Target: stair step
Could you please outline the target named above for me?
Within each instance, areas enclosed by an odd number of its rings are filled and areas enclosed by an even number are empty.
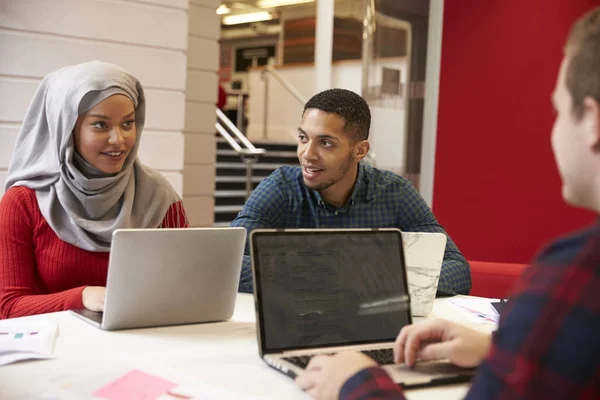
[[[242,207],[245,203],[245,196],[241,197],[215,197],[214,200],[214,205],[217,206],[238,206]]]
[[[246,177],[244,176],[216,176],[215,179],[216,183],[223,183],[227,182],[236,183],[246,183]],[[258,183],[262,181],[265,177],[253,176],[252,178],[252,182]]]
[[[216,222],[211,226],[216,227],[229,227],[230,223],[231,222]]]
[[[246,169],[242,168],[216,168],[216,175],[219,176],[242,177],[245,179],[246,173]],[[274,170],[270,169],[253,169],[252,173],[253,177],[257,177],[258,178],[263,179],[270,175]]]
[[[266,142],[262,142],[252,141],[252,144],[257,148],[261,148],[267,151],[294,151],[295,153],[297,147],[295,143],[282,143]],[[227,150],[231,150],[231,147],[228,142],[223,139],[219,138],[217,141],[217,150],[223,149]]]
[[[240,197],[241,197],[245,198],[246,194],[246,190],[216,190],[215,193],[214,197],[217,198]]]
[[[237,213],[242,210],[243,206],[241,205],[221,205],[219,206],[215,206],[214,208],[214,212],[217,213]]]
[[[291,151],[279,151],[273,150],[275,151],[268,151],[259,157],[261,159],[265,157],[282,157],[297,158],[297,153],[295,150]],[[234,150],[218,149],[216,154],[224,156],[235,156],[239,157],[239,154]]]
[[[219,213],[215,212],[214,215],[214,223],[226,223],[228,224],[232,222],[237,216],[239,212],[240,211],[236,211],[236,212],[223,213]]]
[[[216,170],[214,200],[214,227],[224,227],[229,226],[243,208],[246,198],[246,165],[238,153],[233,150],[227,142],[221,138],[217,138],[216,151]],[[283,143],[259,142],[251,141],[256,148],[266,149],[265,153],[258,158],[257,163],[252,165],[252,189],[256,188],[260,183],[264,179],[276,169],[284,165],[299,166],[296,143]]]
[[[216,167],[217,169],[221,168],[226,169],[226,168],[235,169],[241,169],[246,170],[246,164],[241,162],[240,163],[224,162],[217,162]],[[252,165],[252,170],[269,170],[273,171],[280,167],[284,164],[265,163],[259,163],[261,162]]]
[[[243,182],[221,182],[216,184],[215,187],[216,191],[228,190],[237,191],[245,191],[246,187],[245,186],[245,181]],[[257,187],[259,183],[260,182],[253,182],[253,189]]]
[[[299,165],[297,157],[267,157],[261,156],[258,160],[258,164],[269,164],[292,165]],[[243,163],[240,157],[238,156],[216,155],[216,163]]]

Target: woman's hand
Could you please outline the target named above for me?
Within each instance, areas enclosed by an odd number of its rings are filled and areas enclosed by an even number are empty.
[[[105,300],[106,294],[106,288],[98,286],[89,286],[83,289],[82,296],[82,301],[85,308],[92,311],[104,311]]]

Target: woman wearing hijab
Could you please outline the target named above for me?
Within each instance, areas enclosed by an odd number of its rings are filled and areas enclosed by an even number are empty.
[[[0,203],[0,319],[86,307],[94,312],[103,310],[112,232],[120,228],[176,228],[189,226],[181,199],[162,175],[142,165],[137,155],[145,120],[145,100],[143,88],[137,79],[115,65],[94,61],[56,70],[43,79],[30,105],[18,136],[8,172],[4,195]]]

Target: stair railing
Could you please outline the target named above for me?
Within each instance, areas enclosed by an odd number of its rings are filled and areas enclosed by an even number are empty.
[[[285,90],[286,89],[303,107],[307,101],[293,85],[277,72],[275,68],[270,65],[266,65],[261,70],[261,78],[264,82],[263,127],[263,139],[267,139],[268,117],[269,93],[269,77],[271,76],[277,80]],[[365,162],[372,166],[376,165],[375,153],[371,150],[365,158]],[[292,135],[296,141],[296,134],[292,134]]]
[[[270,65],[266,65],[261,70],[261,78],[264,82],[264,90],[263,121],[263,139],[267,139],[268,117],[269,93],[269,77],[271,76],[277,80],[281,86],[285,89],[303,106],[307,101],[292,84],[291,84],[284,78]],[[296,139],[295,134],[291,135]]]
[[[253,189],[252,174],[253,166],[258,160],[260,156],[265,153],[265,149],[260,148],[256,148],[221,110],[217,108],[216,110],[217,120],[215,126],[218,132],[228,143],[235,152],[239,155],[246,166],[246,199],[248,199]],[[235,138],[229,133],[230,132],[234,133]]]

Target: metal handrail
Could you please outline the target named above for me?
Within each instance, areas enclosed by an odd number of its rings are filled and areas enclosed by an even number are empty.
[[[267,74],[272,76],[297,100],[304,106],[307,101],[299,92],[299,91],[284,78],[270,65],[266,65],[261,70],[261,78],[265,81],[264,92],[263,129],[263,138],[267,139],[268,113],[268,83]],[[374,152],[370,151],[365,157],[368,164],[375,166],[376,164],[376,157]],[[293,135],[295,139],[297,137]]]
[[[235,152],[239,155],[246,165],[246,199],[249,198],[253,188],[252,175],[252,168],[258,159],[260,155],[264,154],[266,150],[261,148],[256,148],[221,110],[217,108],[216,110],[217,120],[215,124],[218,133],[225,139]],[[241,146],[223,126],[219,121],[221,121],[225,126],[231,130],[235,136],[241,143],[244,147]]]
[[[308,101],[299,92],[299,91],[283,78],[271,65],[263,66],[262,73],[263,80],[266,73],[268,73],[274,77],[287,91],[291,94],[303,105]]]
[[[252,151],[259,151],[246,137],[238,128],[221,110],[217,108],[216,113],[218,120],[222,121],[226,127],[230,129],[234,134],[239,141],[245,146],[247,150]],[[230,143],[234,149],[234,150],[239,151],[241,150],[241,146],[238,145],[238,148],[234,147],[230,141]],[[225,131],[225,132],[229,138],[233,139],[229,133]],[[223,133],[219,131],[220,134],[223,135]]]

